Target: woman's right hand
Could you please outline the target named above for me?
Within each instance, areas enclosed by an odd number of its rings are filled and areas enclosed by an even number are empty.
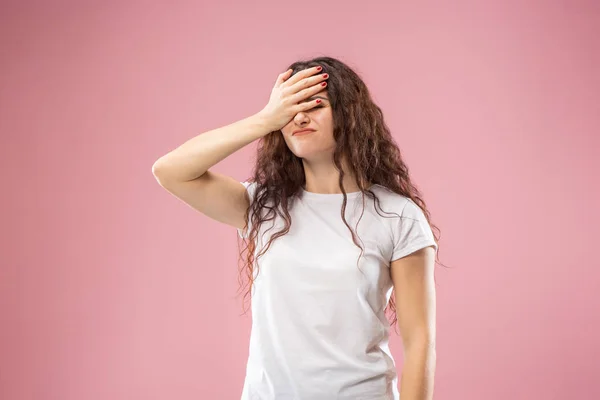
[[[272,90],[268,104],[258,113],[266,120],[272,130],[269,132],[280,130],[291,121],[298,112],[309,110],[317,105],[317,99],[306,102],[302,101],[325,89],[327,83],[322,85],[323,81],[328,79],[324,77],[324,73],[314,76],[318,71],[317,66],[300,71],[290,78],[293,69],[280,73]]]

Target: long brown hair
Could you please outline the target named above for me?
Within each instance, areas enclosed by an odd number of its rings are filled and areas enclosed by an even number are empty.
[[[357,243],[355,233],[344,218],[347,198],[342,182],[347,171],[343,170],[342,159],[346,159],[350,174],[355,176],[360,190],[379,205],[378,197],[368,188],[369,184],[377,184],[414,201],[423,211],[434,233],[435,241],[439,241],[439,230],[431,221],[430,214],[419,190],[410,180],[408,168],[402,159],[400,151],[385,123],[381,108],[374,103],[366,85],[356,72],[339,60],[329,57],[319,57],[308,60],[296,62],[289,66],[293,71],[292,75],[304,69],[319,65],[323,67],[322,73],[329,74],[327,90],[333,117],[333,134],[336,144],[333,156],[334,163],[340,173],[339,182],[343,197],[341,218],[351,232],[354,243],[363,251],[363,247]],[[251,216],[251,228],[244,240],[246,245],[240,254],[241,261],[243,252],[247,252],[239,271],[240,290],[246,289],[243,303],[251,293],[255,275],[255,253],[258,231],[262,222],[274,220],[278,214],[285,222],[284,228],[273,234],[265,247],[257,255],[258,259],[268,250],[274,240],[288,233],[292,223],[287,202],[299,193],[300,189],[306,182],[302,161],[286,145],[282,133],[279,129],[259,139],[256,160],[250,181],[257,184],[254,199],[245,215],[247,223],[244,232],[248,227],[248,216]],[[394,292],[387,308],[392,315],[391,326],[397,323]]]

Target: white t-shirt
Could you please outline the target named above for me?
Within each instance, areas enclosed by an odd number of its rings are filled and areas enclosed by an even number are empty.
[[[358,236],[365,250],[357,267],[360,250],[353,242],[351,234],[341,218],[342,194],[320,194],[301,190],[301,195],[289,208],[292,224],[288,233],[274,240],[269,249],[258,261],[260,271],[256,273],[251,299],[252,325],[248,358],[242,400],[399,400],[398,379],[394,360],[388,346],[389,323],[384,311],[394,288],[389,269],[390,262],[427,246],[437,247],[430,227],[422,211],[414,202],[379,185],[370,188],[379,197],[381,208],[375,209],[375,202],[365,196],[365,209],[357,229],[356,225],[362,210],[362,193],[356,192],[347,194],[346,219]],[[267,243],[270,236],[282,228],[284,223],[279,216],[275,221],[264,222],[259,230],[257,252]],[[253,202],[256,183],[243,182]],[[239,237],[247,237],[247,233],[238,228]]]

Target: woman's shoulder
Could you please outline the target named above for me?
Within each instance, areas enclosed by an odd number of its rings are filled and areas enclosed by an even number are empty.
[[[401,194],[397,193],[386,187],[378,184],[374,184],[370,189],[381,201],[391,206],[398,207],[404,207],[409,200],[411,199]]]

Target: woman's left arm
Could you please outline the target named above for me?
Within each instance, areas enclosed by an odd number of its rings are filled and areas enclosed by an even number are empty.
[[[404,354],[404,362],[400,384],[400,399],[405,400],[433,400],[434,379],[436,362],[436,300],[434,276],[435,256],[435,251],[433,247],[429,246],[394,261],[390,265],[392,282],[394,286],[397,320],[403,344]]]

